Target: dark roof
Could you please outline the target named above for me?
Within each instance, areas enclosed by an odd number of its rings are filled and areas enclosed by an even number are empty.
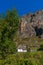
[[[18,49],[22,49],[25,50],[26,48],[26,46],[24,45],[20,45],[19,44]]]

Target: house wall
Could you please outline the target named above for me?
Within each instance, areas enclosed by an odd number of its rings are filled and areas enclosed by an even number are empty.
[[[27,52],[27,50],[19,49],[16,51],[21,52]]]

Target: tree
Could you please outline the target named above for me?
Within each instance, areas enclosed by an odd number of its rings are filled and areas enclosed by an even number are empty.
[[[2,18],[4,17],[1,17],[2,20],[0,20],[0,53],[2,57],[3,58],[7,57],[5,56],[8,55],[10,53],[15,53],[16,51],[16,44],[13,40],[15,35],[16,35],[16,31],[18,30],[19,24],[19,18],[17,14],[16,10],[11,10],[13,11],[10,11],[6,13],[6,17]]]
[[[17,30],[19,25],[19,18],[17,14],[16,10],[11,10],[13,11],[8,11],[6,15],[6,20],[9,26],[9,37],[11,37],[13,33],[14,34]]]

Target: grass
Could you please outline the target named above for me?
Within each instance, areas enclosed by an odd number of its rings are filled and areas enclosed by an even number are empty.
[[[26,65],[43,65],[43,52],[32,52],[20,53],[17,52],[16,54],[12,54],[11,56],[11,54],[7,56],[5,60],[0,60],[0,65],[3,65],[1,64],[6,65],[22,65],[20,64],[25,65],[26,61],[28,64]],[[32,64],[29,64],[30,63]]]

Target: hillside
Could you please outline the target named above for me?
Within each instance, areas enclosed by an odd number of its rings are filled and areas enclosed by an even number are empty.
[[[25,45],[29,48],[38,50],[36,49],[40,48],[40,44],[41,45],[43,46],[43,10],[39,10],[41,11],[37,11],[36,13],[30,13],[25,15],[20,18],[19,32],[18,32],[16,37],[17,47],[20,45]]]
[[[27,14],[21,17],[22,18],[18,17],[17,11],[15,9],[13,10],[7,11],[5,15],[6,16],[1,16],[0,14],[0,65],[43,65],[43,10],[41,11],[39,11],[34,14]],[[20,52],[18,52],[18,48],[20,51]],[[22,54],[21,51],[21,49],[22,50]],[[26,53],[24,51],[25,49]]]

